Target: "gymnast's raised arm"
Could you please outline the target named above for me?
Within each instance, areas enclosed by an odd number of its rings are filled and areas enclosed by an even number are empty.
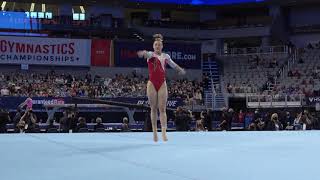
[[[142,58],[147,59],[151,57],[152,56],[152,52],[151,51],[141,50],[142,51],[138,51],[137,54],[139,58]]]

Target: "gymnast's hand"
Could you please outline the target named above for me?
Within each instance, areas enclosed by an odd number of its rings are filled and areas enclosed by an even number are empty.
[[[139,58],[141,58],[145,57],[146,51],[147,50],[141,50],[143,51],[138,51],[137,54]]]
[[[186,73],[186,72],[183,68],[179,68],[178,70],[178,74],[181,75],[185,75]]]

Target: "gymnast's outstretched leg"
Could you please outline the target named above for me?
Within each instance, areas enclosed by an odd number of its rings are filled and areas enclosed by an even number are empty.
[[[157,130],[157,123],[158,115],[157,111],[158,103],[157,101],[158,97],[157,92],[153,84],[149,81],[148,80],[147,87],[147,94],[151,110],[151,116],[150,114],[151,119],[153,134],[153,138],[156,143],[158,141]]]
[[[160,88],[158,92],[158,104],[160,115],[161,128],[162,132],[162,137],[164,141],[168,141],[166,132],[167,128],[167,119],[166,108],[168,95],[167,86],[166,82],[164,82]]]

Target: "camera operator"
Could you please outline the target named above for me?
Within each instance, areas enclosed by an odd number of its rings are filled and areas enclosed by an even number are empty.
[[[18,124],[19,125],[17,125],[21,132],[27,131],[28,132],[36,132],[34,131],[40,127],[36,124],[37,122],[37,118],[36,116],[31,109],[27,109],[24,114],[21,118]]]
[[[21,109],[19,108],[17,108],[17,111],[14,117],[12,123],[14,124],[15,128],[16,126],[19,122],[22,116],[22,114],[23,114]]]

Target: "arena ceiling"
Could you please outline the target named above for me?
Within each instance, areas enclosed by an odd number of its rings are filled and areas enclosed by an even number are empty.
[[[14,0],[6,0],[7,2],[32,3],[32,2],[37,3],[56,4],[71,3],[75,5],[86,5],[101,4],[117,6],[122,5],[128,7],[135,7],[139,8],[144,7],[152,7],[157,6],[161,8],[164,7],[178,7],[182,8],[187,7],[199,8],[199,6],[185,5],[174,4],[150,3],[145,3],[129,2],[129,0],[66,0]],[[320,4],[320,0],[265,0],[264,2],[256,3],[249,2],[249,3],[230,5],[216,6],[200,6],[202,7],[206,7],[213,8],[217,7],[221,8],[234,7],[251,7],[260,6],[258,7],[269,5],[293,6],[308,5]]]

